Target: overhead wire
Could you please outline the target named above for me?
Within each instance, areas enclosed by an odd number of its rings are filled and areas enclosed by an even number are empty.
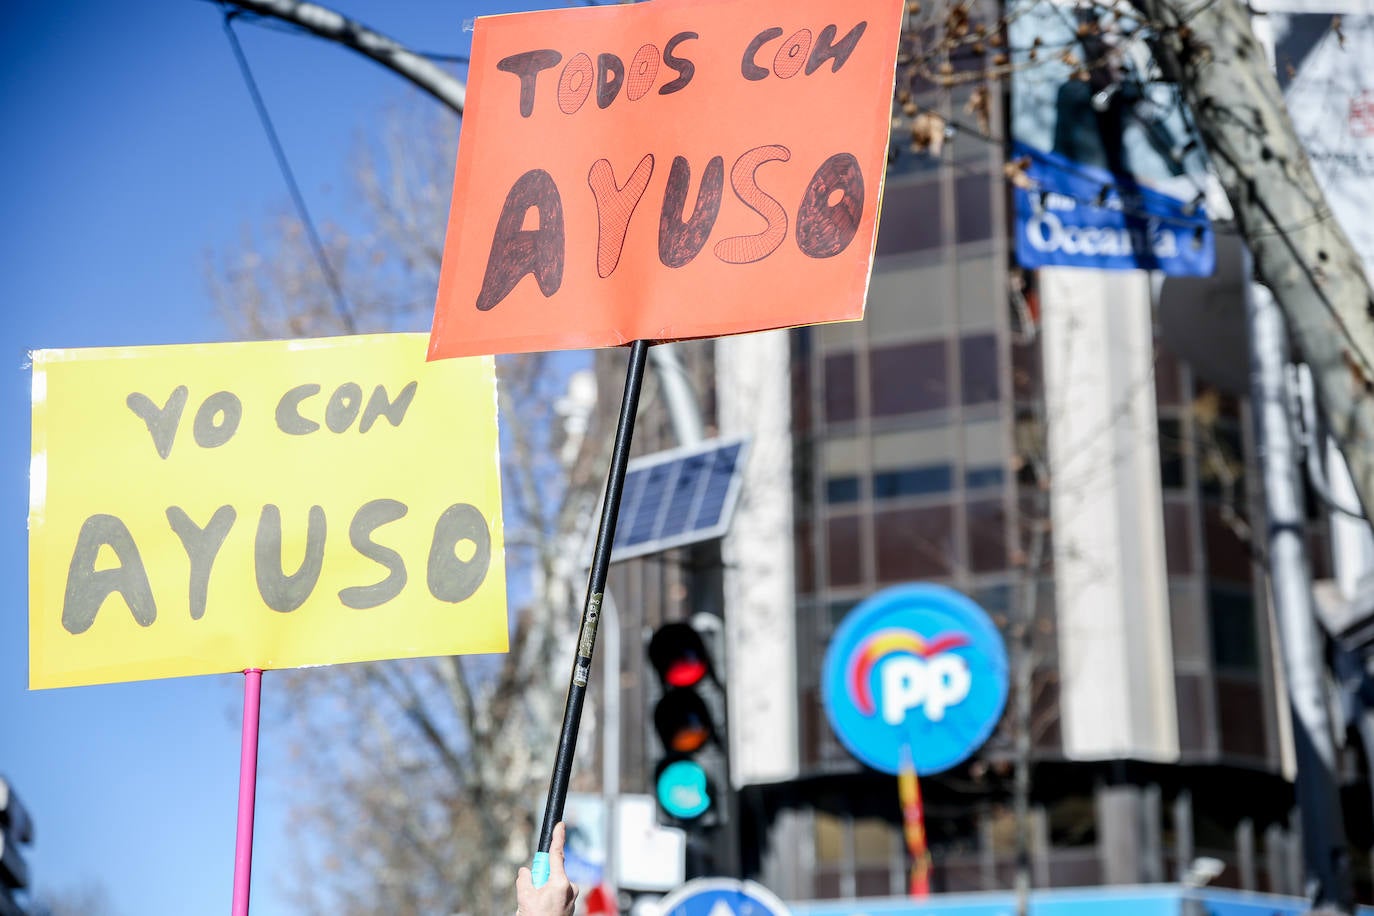
[[[315,259],[331,295],[338,316],[345,330],[350,334],[356,332],[354,313],[343,290],[339,277],[329,260],[323,244],[299,187],[290,164],[233,25],[237,12],[226,8],[224,18],[224,30],[266,136],[306,234]]]

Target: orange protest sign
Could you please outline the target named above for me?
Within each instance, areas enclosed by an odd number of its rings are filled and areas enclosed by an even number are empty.
[[[465,355],[619,345],[632,340],[684,339],[862,318],[889,139],[891,95],[903,2],[894,0],[656,0],[646,3],[478,18],[474,31],[468,94],[429,354],[430,359]]]

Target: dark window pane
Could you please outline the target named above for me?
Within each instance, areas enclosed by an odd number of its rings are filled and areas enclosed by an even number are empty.
[[[827,606],[828,621],[832,631],[839,626],[842,621],[857,604],[855,601],[832,601]]]
[[[924,508],[892,510],[875,513],[877,564],[878,578],[884,582],[897,582],[915,579],[947,576],[951,574],[954,556],[952,508],[947,505]]]
[[[987,173],[974,173],[957,178],[955,182],[955,196],[957,231],[957,241],[961,243],[991,238],[991,179]]]
[[[1163,506],[1163,519],[1166,544],[1166,556],[1167,570],[1170,575],[1184,575],[1192,572],[1192,542],[1191,515],[1188,504],[1167,502]]]
[[[1213,659],[1218,669],[1232,671],[1257,672],[1259,665],[1258,637],[1253,596],[1244,590],[1212,587],[1208,593]]]
[[[890,875],[886,869],[870,867],[866,868],[856,868],[855,875],[855,888],[857,897],[878,897],[890,894],[892,888]]]
[[[1038,337],[1027,343],[1014,343],[1011,348],[1013,395],[1019,400],[1030,400],[1040,390],[1041,380],[1041,367],[1040,338]]]
[[[1185,486],[1185,472],[1184,457],[1186,446],[1183,436],[1181,420],[1161,417],[1158,422],[1158,447],[1160,459],[1161,484],[1164,488],[1181,489]]]
[[[838,899],[840,895],[840,878],[838,873],[817,870],[813,879],[814,893],[815,899],[822,900]]]
[[[1050,886],[1055,887],[1087,887],[1101,884],[1103,879],[1101,863],[1095,850],[1089,855],[1079,854],[1077,850],[1071,852],[1054,850],[1050,858]]]
[[[1154,372],[1156,396],[1160,406],[1181,406],[1183,398],[1179,361],[1167,348],[1157,343]]]
[[[985,466],[983,467],[971,467],[966,470],[965,485],[968,489],[974,489],[999,486],[1003,483],[1005,476],[1004,469],[1000,466]]]
[[[968,553],[970,569],[975,572],[989,572],[1007,568],[1007,551],[1004,506],[1001,500],[969,502],[966,506],[969,543]]]
[[[966,337],[960,341],[962,398],[964,404],[971,405],[998,401],[999,395],[999,363],[996,337],[989,334]]]
[[[1003,584],[990,586],[977,590],[971,596],[976,603],[995,619],[999,616],[1005,618],[1010,613],[1013,594],[1011,586]]]
[[[1040,473],[1036,464],[1037,455],[1043,457],[1047,440],[1046,423],[1031,407],[1017,407],[1013,432],[1013,447],[1020,466],[1017,470],[1017,482],[1030,487],[1038,486]]]
[[[1307,550],[1311,565],[1311,574],[1314,579],[1334,579],[1333,554],[1329,544],[1330,538],[1329,529],[1321,522],[1307,531]]]
[[[1047,811],[1050,840],[1053,847],[1081,848],[1095,845],[1097,841],[1098,813],[1092,796],[1086,792],[1067,794],[1047,804]]]
[[[938,893],[966,893],[984,890],[981,863],[974,858],[968,856],[957,858],[942,855],[934,860],[932,871],[932,887]]]
[[[1219,677],[1216,682],[1217,694],[1218,722],[1223,753],[1261,758],[1265,756],[1266,741],[1265,718],[1261,692],[1257,682]]]
[[[1200,436],[1199,477],[1202,492],[1208,496],[1223,500],[1232,499],[1237,506],[1245,506],[1245,471],[1243,441],[1239,420],[1234,416],[1223,415],[1219,417],[1207,432]],[[1222,400],[1223,410],[1231,405],[1230,401]]]
[[[910,184],[893,182],[885,187],[876,250],[879,255],[936,248],[942,244],[939,184],[934,182],[921,182]]]
[[[862,584],[862,572],[859,518],[854,516],[831,517],[828,521],[828,561],[829,583],[832,587]]]
[[[855,372],[855,356],[850,353],[828,355],[825,360],[824,398],[826,422],[841,422],[853,420],[857,414]]]
[[[1204,529],[1205,547],[1209,578],[1220,578],[1247,584],[1251,581],[1251,562],[1249,546],[1223,518],[1219,507],[1206,504],[1204,512]]]
[[[860,494],[860,482],[857,476],[830,477],[826,482],[826,497],[828,503],[846,503],[858,501]]]
[[[870,383],[872,411],[874,416],[883,417],[946,408],[949,404],[946,341],[939,340],[920,343],[873,349],[870,353],[871,378]]]
[[[953,468],[949,465],[934,465],[925,467],[901,469],[875,473],[873,478],[874,498],[879,499],[908,495],[917,495],[935,493],[948,493],[953,487]]]

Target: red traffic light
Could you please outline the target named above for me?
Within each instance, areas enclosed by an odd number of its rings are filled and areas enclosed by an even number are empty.
[[[701,682],[710,672],[710,660],[700,634],[686,623],[670,623],[660,628],[651,639],[648,649],[650,660],[663,683],[670,687],[691,687]]]

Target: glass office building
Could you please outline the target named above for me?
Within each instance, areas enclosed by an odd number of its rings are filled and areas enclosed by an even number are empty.
[[[1219,388],[1169,351],[1154,331],[1161,285],[1145,274],[1023,272],[1012,261],[1002,132],[1004,95],[994,91],[986,102],[992,141],[955,126],[937,150],[912,151],[905,125],[895,130],[866,317],[861,321],[679,346],[710,433],[755,436],[741,517],[745,531],[716,549],[680,550],[616,565],[611,582],[622,626],[620,781],[623,792],[648,792],[658,750],[649,723],[653,687],[641,646],[653,627],[703,609],[724,614],[730,636],[727,669],[743,870],[789,900],[822,900],[902,894],[909,874],[895,779],[862,766],[835,738],[821,707],[820,666],[834,628],[856,604],[891,584],[933,582],[954,586],[984,607],[1009,639],[1014,694],[994,735],[972,760],[922,781],[936,893],[1011,888],[1022,834],[1032,883],[1037,888],[1176,882],[1192,860],[1207,855],[1226,863],[1214,885],[1293,894],[1303,892],[1292,777],[1292,739],[1261,567],[1252,544],[1264,525],[1249,410],[1243,395]],[[969,120],[976,84],[939,89],[917,80],[910,104],[953,125]],[[676,444],[651,377],[635,445],[639,454]],[[1311,499],[1307,537],[1314,579],[1331,578],[1328,521]],[[1017,734],[1028,732],[1031,785],[1024,835],[1014,814]],[[1359,755],[1346,753],[1345,808],[1371,811]],[[619,398],[621,358],[603,353],[602,397]],[[1368,814],[1346,819],[1355,849],[1370,848]],[[1355,855],[1359,899],[1371,899],[1369,856]],[[1102,385],[1064,367],[1106,359]],[[739,618],[759,614],[771,622],[758,633]],[[1030,702],[1018,705],[1018,665]]]

